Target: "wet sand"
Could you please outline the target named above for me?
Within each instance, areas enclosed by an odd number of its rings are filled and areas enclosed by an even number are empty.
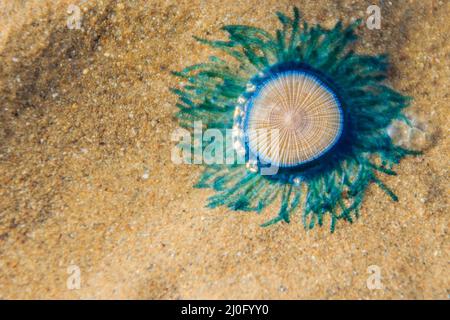
[[[245,299],[354,298],[447,299],[450,293],[449,254],[449,116],[450,92],[450,4],[446,1],[386,1],[382,2],[382,30],[361,29],[358,51],[369,53],[388,52],[392,65],[389,80],[393,87],[415,99],[410,109],[429,125],[430,139],[423,156],[405,159],[397,169],[398,176],[382,178],[399,196],[399,203],[394,203],[376,187],[370,187],[363,205],[361,218],[352,224],[339,223],[334,234],[326,227],[305,231],[297,215],[291,223],[262,228],[258,225],[277,213],[274,208],[261,214],[236,212],[222,208],[211,210],[204,207],[212,191],[191,188],[202,169],[196,165],[174,165],[169,159],[173,145],[169,134],[178,127],[174,117],[176,97],[168,90],[179,82],[169,72],[200,61],[216,52],[194,41],[192,36],[223,38],[220,27],[226,24],[247,24],[273,29],[277,26],[275,10],[288,11],[295,3],[307,20],[331,27],[337,19],[365,18],[369,1],[129,1],[88,1],[82,5],[82,30],[67,27],[68,6],[76,1],[31,1],[10,0],[0,6],[0,298],[101,298],[174,299],[225,298]],[[366,282],[371,264],[380,267],[382,289],[369,291]],[[69,265],[79,267],[81,281],[80,289],[71,290],[67,285]]]

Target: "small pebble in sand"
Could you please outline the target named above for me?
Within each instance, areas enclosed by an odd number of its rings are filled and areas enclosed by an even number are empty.
[[[144,180],[147,180],[149,177],[149,173],[148,169],[146,169],[143,174],[141,178]]]

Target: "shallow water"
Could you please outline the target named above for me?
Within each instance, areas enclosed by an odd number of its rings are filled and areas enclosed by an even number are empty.
[[[203,60],[215,52],[193,40],[192,36],[223,38],[220,27],[226,24],[247,24],[272,29],[277,25],[275,10],[288,11],[293,1],[146,1],[88,1],[80,7],[81,30],[67,11],[74,1],[14,1],[0,4],[0,269],[0,298],[286,298],[428,298],[447,299],[450,280],[448,269],[449,120],[450,52],[450,4],[445,1],[383,1],[381,30],[362,29],[357,51],[369,53],[388,52],[392,64],[389,81],[394,88],[413,98],[414,127],[398,139],[400,144],[417,143],[424,152],[422,156],[405,159],[396,169],[399,175],[382,179],[399,195],[399,203],[394,203],[375,187],[370,188],[361,211],[361,218],[352,224],[340,223],[333,235],[327,227],[304,231],[299,216],[290,225],[280,224],[267,229],[258,226],[276,213],[276,208],[262,214],[234,212],[223,208],[211,210],[204,207],[212,192],[193,188],[201,168],[193,165],[176,165],[169,161],[173,144],[169,136],[178,126],[174,118],[176,97],[168,90],[178,81],[169,72]],[[339,19],[365,18],[369,1],[296,1],[306,20],[330,27]],[[381,272],[383,289],[369,290],[367,281],[374,264]],[[67,285],[74,270],[78,270],[81,280],[79,289]]]

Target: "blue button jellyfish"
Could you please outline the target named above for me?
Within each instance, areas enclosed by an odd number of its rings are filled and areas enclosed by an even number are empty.
[[[233,151],[244,156],[244,163],[227,163],[208,164],[196,186],[215,189],[216,194],[210,197],[208,206],[212,208],[223,205],[235,210],[260,212],[278,198],[281,202],[278,214],[262,225],[267,226],[281,221],[288,222],[296,211],[300,211],[304,226],[308,228],[323,224],[324,216],[329,214],[331,232],[338,220],[352,221],[358,215],[368,184],[375,183],[396,202],[397,196],[379,179],[382,174],[394,175],[393,166],[406,156],[419,153],[393,144],[387,130],[393,120],[409,122],[402,112],[411,100],[385,84],[388,64],[385,54],[375,56],[356,54],[350,46],[356,39],[355,30],[360,20],[346,27],[339,21],[331,30],[301,22],[299,10],[294,7],[293,18],[277,12],[282,27],[273,34],[259,28],[241,25],[233,25],[222,27],[228,34],[227,41],[213,41],[197,38],[200,42],[222,50],[236,62],[214,56],[208,62],[188,67],[175,75],[184,79],[187,84],[181,88],[173,90],[179,97],[177,117],[183,127],[190,128],[194,121],[202,121],[206,128],[217,128],[225,134],[227,129],[233,130]]]

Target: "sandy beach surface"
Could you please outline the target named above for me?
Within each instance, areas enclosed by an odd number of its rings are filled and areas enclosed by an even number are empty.
[[[388,52],[392,66],[388,81],[394,88],[415,98],[410,109],[426,126],[428,137],[422,156],[405,159],[397,168],[398,176],[382,178],[400,197],[396,204],[374,185],[369,189],[359,219],[352,224],[340,222],[334,235],[326,227],[305,231],[298,215],[290,223],[264,228],[258,226],[276,214],[275,209],[258,214],[204,208],[211,191],[192,188],[202,169],[197,165],[175,165],[170,159],[173,143],[169,136],[179,125],[174,117],[176,97],[168,90],[179,83],[169,72],[202,61],[217,52],[194,41],[193,36],[223,39],[226,35],[219,29],[225,24],[249,24],[273,30],[278,26],[275,11],[288,12],[296,4],[308,21],[331,27],[338,19],[367,18],[366,9],[373,1],[287,1],[283,0],[245,1],[214,0],[142,1],[9,0],[0,2],[0,298],[135,299],[295,299],[306,298],[345,299],[447,299],[450,293],[449,252],[449,196],[450,19],[450,2],[429,0],[375,1],[383,9],[381,30],[361,29],[357,51],[368,53]],[[371,290],[366,284],[374,265],[381,273],[381,288]],[[74,275],[79,275],[80,288],[71,286]],[[79,13],[81,28],[75,23]]]

